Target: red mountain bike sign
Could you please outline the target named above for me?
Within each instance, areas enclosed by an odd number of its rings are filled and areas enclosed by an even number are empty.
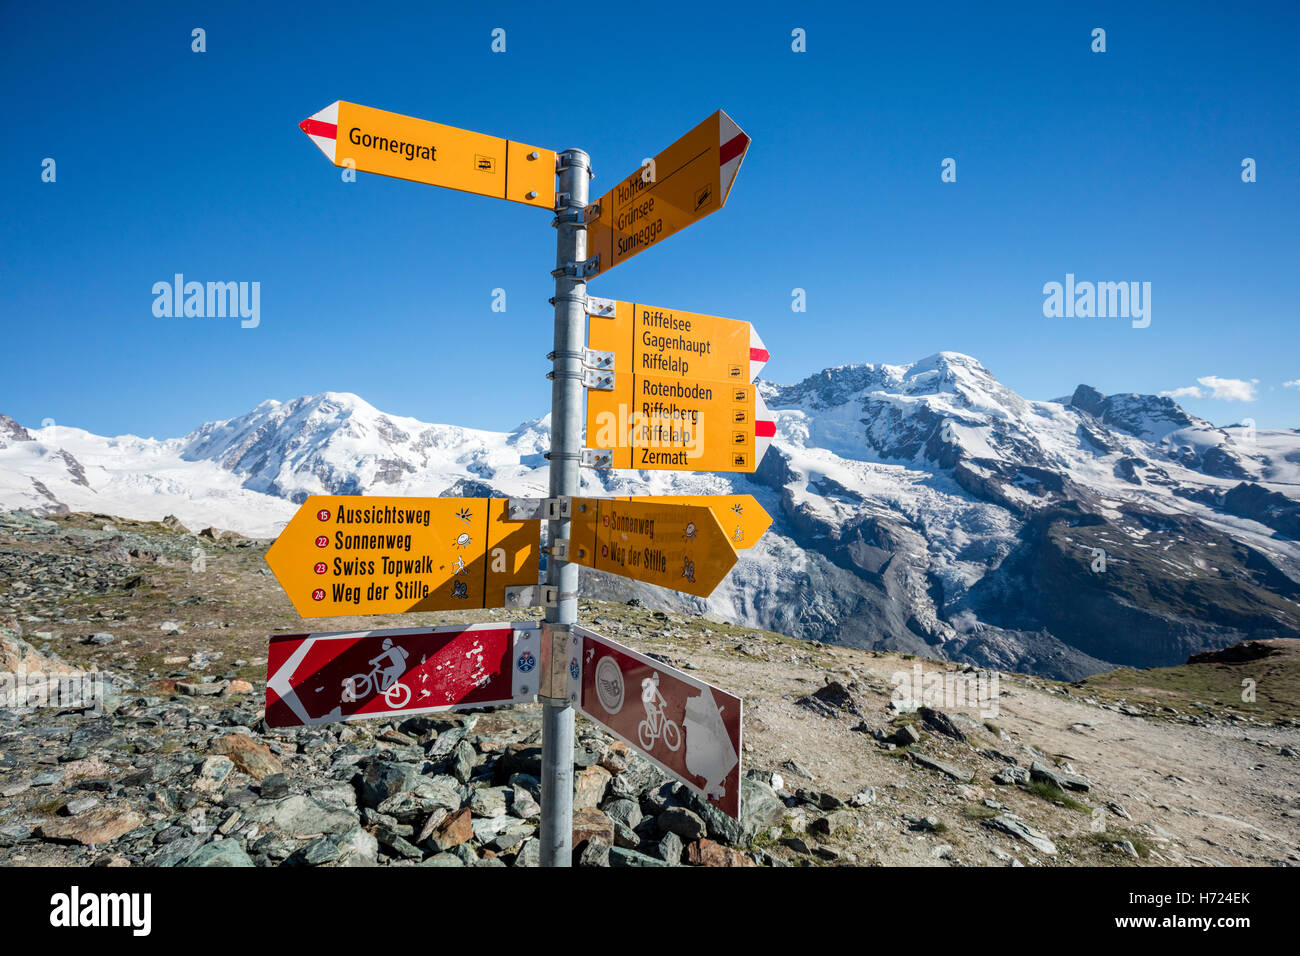
[[[728,815],[739,819],[742,699],[576,625],[580,657],[570,665],[580,685],[579,710]]]
[[[273,727],[309,725],[532,701],[537,691],[537,666],[540,650],[537,623],[525,623],[397,629],[274,636],[270,642],[267,666],[266,722]]]

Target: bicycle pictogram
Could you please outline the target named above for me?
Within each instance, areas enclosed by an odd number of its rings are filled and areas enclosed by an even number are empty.
[[[368,673],[352,675],[343,682],[343,702],[354,702],[370,696],[377,689],[392,709],[398,709],[410,702],[411,689],[398,681],[405,672],[407,651],[400,647],[395,647],[390,639],[385,639],[383,644],[384,652],[370,661],[371,669]],[[381,667],[381,661],[389,661],[387,667]]]
[[[670,751],[675,751],[681,746],[681,730],[677,723],[668,718],[665,713],[666,701],[659,692],[659,676],[656,671],[653,676],[642,680],[642,702],[646,712],[646,717],[638,726],[638,739],[645,751],[651,751],[657,741],[661,738]]]

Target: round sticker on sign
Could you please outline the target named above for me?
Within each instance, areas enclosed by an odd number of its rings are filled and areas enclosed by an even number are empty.
[[[600,704],[611,715],[617,714],[621,709],[624,701],[624,681],[622,672],[616,660],[610,656],[604,656],[597,664],[595,675],[595,687]]]

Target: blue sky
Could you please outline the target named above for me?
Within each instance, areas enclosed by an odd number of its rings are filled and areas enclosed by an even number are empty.
[[[1222,425],[1252,416],[1261,427],[1300,427],[1300,341],[1300,55],[1293,4],[1021,4],[985,11],[972,4],[732,4],[596,5],[567,30],[553,6],[314,4],[292,14],[274,4],[235,4],[7,5],[0,17],[0,92],[8,147],[0,155],[0,312],[6,349],[0,410],[31,426],[48,418],[103,434],[180,435],[204,421],[239,415],[266,398],[349,390],[393,414],[500,429],[547,411],[554,234],[546,211],[366,174],[346,184],[296,124],[338,98],[553,148],[582,147],[593,156],[595,196],[719,107],[726,109],[754,140],[725,208],[590,283],[591,294],[751,320],[773,354],[764,376],[785,383],[838,363],[912,361],[943,349],[971,353],[1026,398],[1051,399],[1086,381],[1104,392],[1200,389],[1184,406]],[[191,280],[261,282],[261,325],[242,330],[237,320],[155,318],[151,286],[180,272]],[[1151,325],[1137,330],[1124,318],[1044,318],[1043,284],[1080,280],[1151,282]],[[1253,383],[1255,402],[1212,399],[1215,380]],[[957,182],[940,182],[943,158],[957,160]],[[1257,161],[1257,183],[1241,182],[1242,158]],[[207,53],[191,52],[192,28],[206,30]],[[807,312],[791,312],[792,289],[806,289]],[[807,53],[791,51],[792,29],[806,30]],[[1106,53],[1091,52],[1093,28],[1106,29]],[[495,27],[506,29],[506,53],[489,49]],[[44,158],[56,160],[56,182],[40,181]],[[494,288],[506,289],[507,312],[492,312]]]

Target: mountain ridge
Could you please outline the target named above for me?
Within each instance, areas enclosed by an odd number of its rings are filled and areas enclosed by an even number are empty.
[[[1000,383],[977,359],[957,352],[939,352],[907,365],[853,364],[824,370],[791,385],[758,383],[778,427],[772,448],[754,475],[583,471],[584,495],[750,493],[775,517],[772,529],[707,602],[597,574],[585,575],[584,592],[614,599],[637,597],[664,608],[695,611],[820,641],[915,652],[1071,679],[1111,667],[1180,663],[1190,654],[1247,639],[1300,635],[1300,545],[1300,432],[1212,426],[1163,396],[1110,394],[1080,384],[1066,402],[1028,400]],[[204,424],[179,439],[101,438],[73,428],[31,429],[0,418],[0,507],[102,511],[156,519],[172,513],[194,526],[218,525],[265,536],[274,533],[309,494],[545,496],[549,417],[539,415],[506,433],[436,424],[380,411],[352,392],[325,392],[286,401],[266,400],[242,416]],[[1125,643],[1104,638],[1118,620],[1135,629]]]

